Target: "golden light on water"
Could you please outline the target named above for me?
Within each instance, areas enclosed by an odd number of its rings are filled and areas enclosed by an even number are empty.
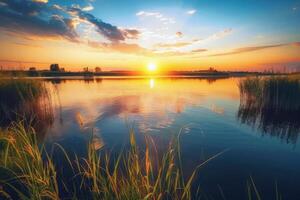
[[[155,84],[155,83],[154,79],[150,79],[149,84],[149,85],[151,89],[154,88]]]

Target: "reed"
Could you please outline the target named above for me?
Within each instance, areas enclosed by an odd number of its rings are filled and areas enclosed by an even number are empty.
[[[77,164],[80,174],[84,174],[85,183],[90,183],[89,187],[91,190],[92,196],[96,199],[169,199],[191,199],[191,184],[195,175],[193,175],[185,181],[180,165],[180,156],[178,142],[174,139],[170,144],[167,150],[160,161],[155,164],[158,161],[152,157],[150,149],[151,140],[150,138],[146,139],[146,148],[144,152],[140,151],[136,143],[133,130],[130,131],[130,150],[119,155],[112,161],[112,156],[106,154],[103,161],[92,146],[89,146],[89,151],[87,159],[84,160],[83,165],[77,159]],[[104,162],[104,165],[100,163]]]
[[[57,180],[56,182],[56,171],[52,161],[44,150],[44,147],[38,145],[36,134],[33,128],[27,128],[21,123],[14,123],[6,130],[1,132],[0,139],[1,150],[0,157],[1,155],[0,164],[0,172],[2,177],[0,182],[1,186],[0,194],[4,197],[18,199],[59,199]],[[42,158],[44,153],[46,159]]]
[[[51,125],[54,119],[52,106],[50,94],[44,83],[40,81],[35,80],[19,79],[0,79],[0,115],[1,117],[0,122],[0,126],[5,127],[9,126],[11,122],[17,121],[21,120],[32,126],[39,132],[45,132],[45,129]]]
[[[83,158],[76,157],[72,160],[66,153],[63,148],[58,145],[63,152],[69,165],[69,169],[72,173],[72,185],[65,183],[59,173],[61,166],[55,166],[52,156],[47,153],[43,145],[38,145],[36,137],[36,133],[33,128],[28,129],[21,123],[14,123],[7,129],[1,131],[0,138],[0,145],[1,149],[0,158],[0,170],[1,174],[0,189],[0,197],[27,199],[58,199],[64,197],[63,190],[67,193],[68,198],[77,199],[174,199],[192,199],[196,198],[198,194],[192,194],[191,190],[193,182],[198,170],[204,165],[211,160],[222,154],[222,152],[212,157],[197,167],[190,177],[184,177],[181,167],[181,163],[179,141],[179,136],[171,142],[166,152],[162,156],[160,160],[152,154],[151,143],[153,142],[148,136],[145,150],[141,150],[136,142],[133,130],[130,130],[130,148],[119,153],[115,156],[108,152],[105,152],[100,149],[96,148],[92,141],[88,144],[88,152],[87,156]]]
[[[239,82],[240,95],[240,105],[238,113],[238,117],[242,123],[246,123],[259,128],[265,133],[284,139],[288,142],[296,142],[300,129],[300,120],[299,116],[300,110],[300,77],[295,75],[290,76],[277,76],[264,78],[254,77],[243,79]]]

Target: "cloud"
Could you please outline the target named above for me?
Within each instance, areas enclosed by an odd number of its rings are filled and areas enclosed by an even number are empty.
[[[136,16],[148,16],[146,17],[151,16],[155,16],[157,18],[161,18],[162,16],[163,15],[158,12],[153,12],[139,11],[140,12],[136,13]]]
[[[207,49],[195,49],[190,52],[194,53],[198,53],[207,51]]]
[[[190,42],[177,42],[175,43],[159,43],[153,46],[156,46],[154,47],[165,48],[179,47],[183,47],[185,46],[193,44]]]
[[[43,48],[39,45],[35,45],[30,43],[18,42],[14,42],[14,44],[18,46],[22,46],[36,48]]]
[[[180,32],[176,32],[176,36],[178,37],[182,37],[183,35],[183,33],[179,31]]]
[[[298,47],[300,47],[300,42],[295,42],[290,44]]]
[[[157,51],[153,53],[154,55],[161,56],[177,56],[175,57],[182,56],[195,56],[195,54],[197,54],[208,51],[207,49],[194,49],[196,50],[188,51],[176,51],[172,50],[170,51]]]
[[[172,24],[176,23],[174,19],[172,18],[166,17],[162,14],[159,12],[150,12],[144,11],[140,11],[136,13],[136,16],[141,17],[152,17],[160,21],[164,24]]]
[[[124,53],[136,54],[143,55],[150,55],[151,53],[151,51],[142,47],[137,44],[131,44],[119,42],[120,43],[108,43],[96,41],[88,41],[88,45],[93,48],[95,48],[104,51],[114,51]]]
[[[135,39],[139,36],[139,32],[138,30],[130,29],[119,29],[118,27],[108,23],[104,22],[100,19],[97,18],[93,15],[82,10],[82,9],[75,7],[70,7],[72,8],[68,8],[68,12],[73,15],[77,16],[82,20],[84,20],[92,24],[96,27],[97,32],[104,36],[107,39],[113,42],[116,42],[123,41],[126,39]]]
[[[220,31],[206,37],[207,38],[199,39],[195,39],[193,40],[193,44],[198,44],[207,42],[221,39],[233,33],[233,29],[231,28],[227,28],[225,29]]]
[[[90,11],[94,9],[95,8],[91,5],[93,4],[88,3],[86,6],[82,7],[78,4],[72,4],[71,8],[72,6],[72,8],[76,8],[83,11]]]
[[[189,10],[186,12],[188,15],[192,15],[196,13],[198,11],[194,9],[191,10]]]
[[[48,3],[48,0],[33,0],[33,2],[37,2]]]
[[[84,11],[90,11],[94,9],[94,7],[90,4],[89,4],[81,9]]]
[[[210,55],[209,55],[210,57],[217,56],[221,56],[232,55],[244,53],[256,51],[266,49],[279,47],[286,46],[290,46],[294,45],[296,46],[300,46],[300,42],[296,42],[294,43],[277,44],[273,45],[255,46],[249,47],[238,48],[233,50],[229,52],[221,53]]]
[[[46,0],[1,0],[0,9],[0,28],[5,31],[25,36],[26,35],[42,37],[61,38],[74,42],[80,42],[80,37],[76,31],[76,25],[84,21],[94,25],[97,32],[112,42],[116,42],[123,41],[127,39],[137,39],[139,35],[139,31],[134,29],[121,29],[109,23],[104,22],[93,15],[86,12],[93,9],[93,7],[90,3],[85,7],[81,8],[77,5],[73,5],[72,7],[63,7],[56,4],[49,6]]]
[[[233,32],[233,29],[231,28],[227,28],[223,30],[208,37],[206,40],[210,40],[219,39],[229,35]]]
[[[3,0],[0,6],[0,28],[1,28],[9,32],[13,32],[21,34],[29,34],[38,36],[43,37],[50,37],[63,38],[74,42],[78,42],[78,36],[75,30],[74,24],[72,19],[56,14],[56,9],[47,5],[47,1],[33,1],[25,0],[21,1],[15,0]]]
[[[131,39],[138,39],[138,37],[140,33],[138,30],[134,29],[122,29],[123,34],[126,38]]]
[[[96,41],[88,41],[88,45],[93,48],[98,49],[102,51],[107,51],[111,52],[112,51],[124,53],[140,55],[145,56],[187,56],[193,54],[195,54],[207,51],[207,49],[196,49],[192,51],[185,51],[187,52],[170,50],[166,51],[165,50],[161,51],[155,51],[142,47],[137,44],[133,44],[123,43],[122,42],[118,43],[108,43]]]

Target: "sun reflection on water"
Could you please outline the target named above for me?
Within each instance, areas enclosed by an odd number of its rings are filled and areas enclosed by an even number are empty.
[[[155,80],[151,78],[149,81],[149,85],[151,89],[154,88],[155,84]]]

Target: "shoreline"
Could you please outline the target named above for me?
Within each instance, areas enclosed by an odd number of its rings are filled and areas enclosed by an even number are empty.
[[[50,79],[55,78],[63,79],[65,78],[74,77],[87,79],[98,78],[118,78],[122,77],[129,78],[227,78],[234,77],[257,76],[283,75],[299,74],[299,72],[291,73],[283,73],[249,72],[221,72],[193,71],[171,72],[159,74],[157,73],[150,74],[138,72],[125,71],[123,72],[116,71],[94,72],[63,72],[41,71],[0,71],[0,78],[42,78]]]

